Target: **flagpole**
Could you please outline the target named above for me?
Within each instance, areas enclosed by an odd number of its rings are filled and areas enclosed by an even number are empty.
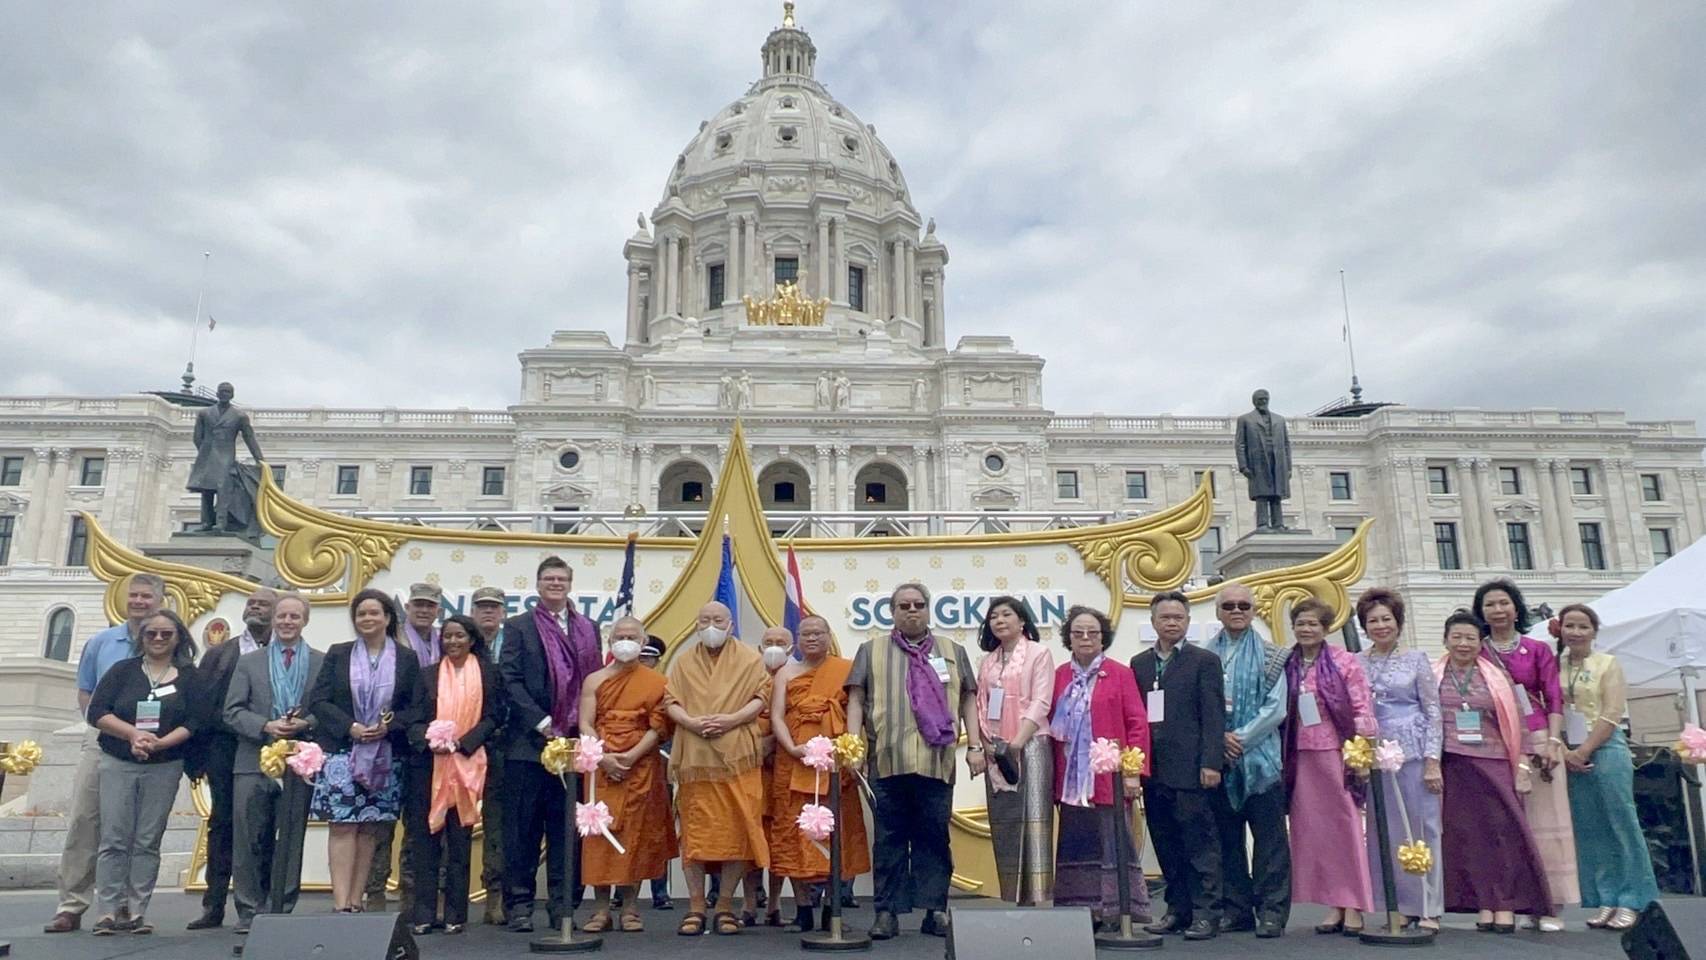
[[[203,265],[199,284],[194,317],[192,319],[192,339],[190,356],[182,378],[185,394],[190,393],[195,379],[194,365],[197,349],[197,344],[211,252],[204,251]]]
[[[1342,268],[1340,272],[1342,301],[1344,314],[1344,322],[1343,331],[1349,357],[1351,377],[1351,395],[1353,403],[1360,403],[1362,391],[1357,375],[1354,347],[1348,303],[1348,290],[1346,284],[1345,272]]]

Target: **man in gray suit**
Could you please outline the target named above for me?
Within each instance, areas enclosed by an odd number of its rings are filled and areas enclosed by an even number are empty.
[[[235,931],[246,935],[254,914],[268,904],[275,842],[283,825],[308,816],[308,793],[303,791],[294,809],[283,809],[285,793],[279,784],[259,770],[260,749],[278,739],[305,738],[314,726],[303,701],[321,667],[322,655],[308,646],[301,636],[309,615],[309,603],[299,595],[288,594],[278,598],[273,611],[273,641],[265,647],[241,656],[233,673],[224,706],[223,718],[239,740],[234,763],[234,820],[233,893],[239,917]],[[280,899],[283,912],[292,912],[300,890],[300,849],[284,852],[298,859],[286,872],[287,886]]]
[[[1247,479],[1249,497],[1257,504],[1257,532],[1285,531],[1282,502],[1290,497],[1291,445],[1285,419],[1269,410],[1269,392],[1259,388],[1252,396],[1254,409],[1237,419],[1235,439],[1238,471]]]

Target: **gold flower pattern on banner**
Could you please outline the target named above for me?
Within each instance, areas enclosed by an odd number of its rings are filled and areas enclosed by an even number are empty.
[[[802,571],[812,571],[815,567],[815,558],[808,556],[798,558],[799,565]]]
[[[880,590],[881,586],[879,581],[875,579],[867,579],[865,582],[865,589],[869,592],[875,592]]]
[[[835,580],[824,580],[821,585],[822,592],[826,594],[834,594],[838,590]]]
[[[451,551],[450,556],[451,563],[459,564],[464,562],[466,555],[464,550],[460,548],[456,548]]]
[[[423,549],[419,547],[411,547],[407,553],[407,557],[411,561],[417,562],[421,560],[424,555]]]
[[[582,566],[586,568],[591,568],[598,565],[599,558],[597,554],[591,553],[584,553],[581,559]]]
[[[886,563],[887,567],[891,570],[896,570],[900,568],[901,562],[899,556],[891,556],[887,558]]]
[[[479,575],[475,575],[469,578],[469,583],[471,588],[476,589],[485,585],[485,578]]]
[[[529,582],[525,576],[517,576],[513,579],[512,584],[515,589],[522,590],[528,588]]]
[[[857,570],[859,563],[857,556],[849,556],[843,559],[844,569],[850,571]]]
[[[500,550],[494,554],[493,561],[499,565],[506,565],[509,560],[509,552]]]
[[[931,555],[928,562],[931,569],[935,569],[940,570],[943,566],[943,558],[939,555]]]
[[[619,582],[617,578],[605,578],[602,582],[602,589],[606,592],[612,592],[618,589]]]

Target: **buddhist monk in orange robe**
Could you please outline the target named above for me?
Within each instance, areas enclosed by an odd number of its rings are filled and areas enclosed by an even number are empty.
[[[765,803],[763,817],[766,846],[773,852],[778,816],[786,815],[789,804],[788,789],[785,777],[779,781],[774,775],[775,757],[772,716],[768,704],[758,719],[765,757],[763,771]],[[759,648],[766,669],[773,681],[779,670],[792,659],[794,636],[786,627],[773,626],[766,629],[760,639]],[[776,872],[773,863],[769,873],[766,926],[781,927],[780,900],[783,878]],[[748,872],[743,882],[747,907],[742,916],[743,924],[750,926],[757,920],[752,905],[757,902],[760,884],[764,883],[764,869],[753,869]]]
[[[806,742],[819,735],[833,739],[847,731],[845,682],[851,670],[852,660],[828,655],[832,638],[828,621],[814,614],[801,619],[798,642],[802,660],[786,664],[774,678],[771,714],[783,720],[772,723],[776,744],[775,779],[788,789],[788,806],[776,814],[771,847],[773,873],[791,879],[797,907],[795,927],[802,931],[812,930],[811,895],[802,888],[827,881],[830,866],[827,854],[800,832],[795,822],[805,804],[816,802],[828,805],[829,778],[800,762]],[[872,869],[863,811],[854,776],[841,778],[841,879],[849,880]]]
[[[668,771],[677,785],[677,807],[681,828],[681,853],[691,905],[677,932],[685,935],[702,933],[706,922],[705,873],[714,864],[721,880],[714,925],[718,934],[740,934],[743,925],[731,908],[736,888],[749,867],[768,867],[769,855],[762,824],[765,799],[762,775],[763,748],[758,719],[770,699],[771,680],[758,650],[730,635],[730,612],[722,603],[710,602],[700,609],[696,635],[671,663],[665,703],[668,715],[676,726]]]
[[[595,779],[595,801],[606,803],[614,819],[610,829],[623,848],[620,852],[607,838],[596,836],[582,839],[581,881],[595,888],[597,906],[583,929],[599,933],[611,926],[610,903],[612,886],[622,889],[621,929],[627,933],[644,930],[637,903],[640,882],[661,875],[678,850],[664,762],[656,747],[669,737],[669,724],[664,705],[667,684],[664,675],[639,663],[639,655],[646,638],[643,622],[628,616],[613,624],[610,647],[614,662],[589,676],[583,683],[579,713],[580,735],[601,738],[605,752]]]

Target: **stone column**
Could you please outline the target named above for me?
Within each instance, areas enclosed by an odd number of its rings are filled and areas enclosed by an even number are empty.
[[[835,465],[835,479],[834,483],[835,501],[834,511],[847,512],[853,509],[853,492],[851,488],[853,481],[850,471],[850,445],[839,443],[834,445]]]
[[[954,510],[966,504],[965,489],[965,479],[967,467],[967,444],[957,441],[950,441],[945,446],[946,457],[944,463],[944,488],[937,500],[937,508],[941,510]]]
[[[1551,476],[1547,479],[1554,487],[1554,497],[1558,513],[1557,523],[1560,529],[1560,539],[1566,566],[1570,568],[1581,569],[1584,564],[1579,532],[1574,509],[1573,488],[1570,475],[1570,462],[1566,459],[1550,461]]]
[[[893,316],[900,317],[905,315],[905,277],[904,262],[905,258],[904,241],[895,239],[890,270],[892,276],[889,285],[889,309]]]
[[[1497,488],[1490,457],[1474,457],[1476,490],[1479,508],[1478,518],[1485,544],[1485,554],[1491,567],[1506,568],[1509,564],[1503,528],[1494,511],[1492,495]]]
[[[845,245],[845,217],[835,216],[831,218],[832,224],[831,245],[832,249],[831,262],[833,298],[835,302],[845,304],[849,301],[848,281],[847,276],[848,272]]]
[[[72,451],[68,448],[52,448],[53,466],[42,501],[43,509],[39,533],[38,560],[43,563],[58,566],[64,564],[64,557],[61,551],[62,545],[69,534],[69,528],[64,507],[66,490],[70,482],[71,456]]]
[[[1297,468],[1298,481],[1295,487],[1299,526],[1308,529],[1310,525],[1310,500],[1309,495],[1315,473],[1315,467],[1311,464],[1300,464]],[[1234,470],[1230,475],[1235,476],[1241,476]],[[1282,502],[1282,519],[1283,517],[1283,500]]]
[[[738,216],[732,214],[728,216],[728,235],[724,268],[724,304],[739,301],[744,290],[741,272],[741,222]]]
[[[1541,506],[1542,527],[1551,569],[1560,570],[1565,569],[1564,541],[1567,533],[1560,528],[1561,517],[1552,476],[1557,464],[1556,458],[1540,458],[1535,461],[1536,484]]]
[[[643,506],[649,511],[657,508],[658,500],[656,495],[658,480],[654,468],[654,446],[650,443],[639,443],[638,447],[639,459],[638,476],[635,488],[635,501]]]
[[[830,270],[829,241],[830,222],[827,216],[820,216],[817,220],[817,247],[815,251],[815,259],[817,263],[817,272],[815,288],[816,295],[820,297],[831,297],[833,288],[833,277]]]
[[[760,250],[756,216],[747,216],[746,221],[746,247],[748,279],[747,288],[755,298],[762,299],[769,297],[771,290],[770,285],[763,283],[759,268]]]
[[[52,478],[52,449],[45,447],[32,448],[34,463],[30,489],[31,493],[23,530],[18,540],[13,557],[42,560],[41,542],[43,538]]]
[[[447,464],[447,476],[441,500],[446,510],[453,511],[465,510],[470,494],[467,473],[467,462],[465,458],[458,457],[449,460]]]
[[[1473,468],[1474,460],[1469,457],[1458,457],[1456,461],[1456,474],[1459,496],[1462,530],[1460,542],[1463,553],[1463,568],[1472,570],[1495,565],[1495,557],[1485,556],[1485,539],[1481,529],[1480,497]]]
[[[1672,545],[1679,550],[1684,543],[1692,543],[1702,535],[1702,528],[1706,526],[1701,497],[1701,480],[1706,477],[1706,468],[1683,468],[1678,471],[1678,482],[1683,509],[1682,523],[1675,534],[1676,543]]]
[[[936,481],[932,456],[933,448],[928,444],[920,444],[914,448],[916,471],[919,477],[920,499],[918,509],[927,511],[936,509],[936,497],[935,493]]]
[[[374,509],[383,510],[390,509],[393,502],[393,482],[392,478],[394,462],[391,458],[383,458],[375,461],[375,496],[372,501]]]
[[[593,501],[600,509],[619,510],[625,505],[623,501],[624,493],[622,479],[622,442],[614,438],[603,438],[596,443],[600,454],[600,467],[596,475],[598,488],[594,491]]]
[[[916,319],[922,319],[920,282],[916,266],[916,244],[909,238],[905,245],[906,254],[904,259],[905,277],[903,288],[906,292],[907,302],[906,316]]]
[[[816,469],[813,478],[813,488],[811,500],[811,509],[828,512],[834,510],[835,494],[835,482],[831,467],[831,458],[832,446],[827,443],[817,443],[814,448],[816,456]]]
[[[636,264],[630,261],[627,267],[628,286],[627,291],[627,341],[631,344],[644,342],[645,321],[641,314],[640,305],[640,267]]]
[[[1631,500],[1631,495],[1637,495],[1638,483],[1632,476],[1631,461],[1626,458],[1609,458],[1604,461],[1605,493],[1607,518],[1615,523],[1615,532],[1605,538],[1615,555],[1608,557],[1608,568],[1625,569],[1641,566],[1651,567],[1650,546],[1643,524],[1636,523],[1641,511]]]
[[[664,276],[664,310],[666,315],[675,316],[680,315],[679,297],[680,251],[677,237],[671,233],[666,239]]]

